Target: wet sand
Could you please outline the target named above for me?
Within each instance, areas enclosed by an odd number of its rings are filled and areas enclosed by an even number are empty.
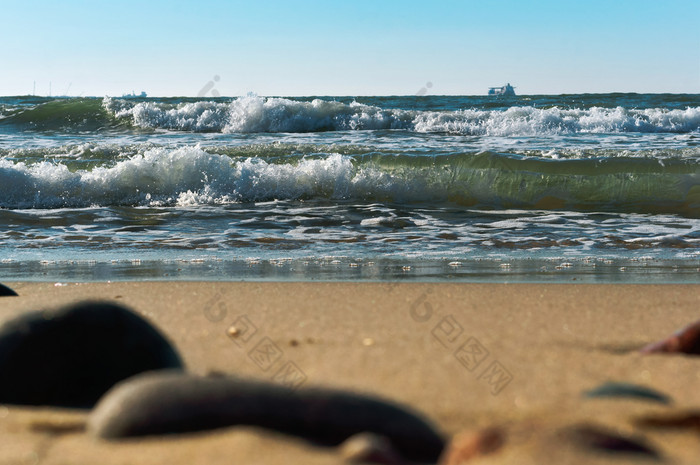
[[[20,297],[0,297],[0,322],[28,310],[51,308],[88,299],[104,299],[124,304],[154,323],[178,349],[189,371],[197,374],[226,373],[303,388],[309,386],[336,387],[384,397],[411,406],[448,436],[495,426],[506,437],[503,446],[473,463],[638,463],[639,455],[603,452],[580,447],[561,434],[570,426],[591,425],[641,439],[660,454],[656,460],[692,464],[700,453],[697,426],[661,428],[639,420],[643,417],[661,418],[700,410],[700,358],[680,355],[640,355],[638,349],[698,319],[700,285],[471,284],[136,282],[114,283],[7,283]],[[0,463],[91,464],[288,463],[293,464],[344,463],[337,448],[315,446],[302,440],[252,427],[232,427],[211,432],[110,442],[93,439],[83,430],[88,411],[0,405]],[[584,397],[584,393],[610,380],[650,387],[672,398],[670,405],[632,399]]]

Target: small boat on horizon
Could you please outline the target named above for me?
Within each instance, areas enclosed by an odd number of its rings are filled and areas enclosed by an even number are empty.
[[[507,83],[506,85],[497,87],[490,87],[487,95],[502,96],[515,96],[514,87]]]
[[[147,96],[146,92],[143,92],[143,91],[139,94],[135,94],[133,90],[130,94],[123,94],[121,98],[146,98]]]

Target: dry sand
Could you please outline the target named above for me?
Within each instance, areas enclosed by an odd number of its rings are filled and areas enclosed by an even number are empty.
[[[635,425],[634,418],[700,410],[700,358],[675,355],[639,355],[636,350],[699,318],[700,285],[474,284],[131,282],[127,283],[9,283],[21,296],[0,298],[0,322],[27,310],[51,308],[87,299],[104,299],[119,302],[142,314],[166,334],[181,353],[189,370],[199,374],[215,372],[233,373],[262,380],[330,386],[370,393],[407,404],[422,413],[447,435],[497,425],[506,435],[502,449],[468,463],[544,464],[549,463],[637,463],[632,455],[599,453],[574,447],[560,438],[561,427],[591,423],[643,438],[669,463],[699,463],[700,429],[657,429]],[[0,464],[161,464],[321,464],[344,463],[337,449],[315,447],[301,440],[249,427],[236,427],[204,433],[116,442],[96,441],[82,430],[87,413],[73,410],[0,406]],[[610,380],[650,386],[672,397],[673,403],[666,406],[638,400],[583,398],[582,393]],[[273,360],[261,360],[255,351],[266,345],[275,349]],[[234,340],[226,333],[233,324],[243,332]]]

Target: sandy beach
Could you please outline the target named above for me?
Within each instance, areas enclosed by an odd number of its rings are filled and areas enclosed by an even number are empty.
[[[421,413],[447,437],[496,426],[506,440],[499,451],[474,459],[474,463],[637,463],[639,455],[590,451],[562,439],[562,432],[573,426],[592,425],[642,440],[659,454],[655,460],[671,463],[694,463],[700,451],[697,426],[669,428],[646,426],[641,418],[663,418],[700,410],[700,358],[681,355],[640,355],[638,349],[698,319],[700,285],[475,284],[154,282],[79,283],[13,283],[7,283],[20,297],[0,297],[0,322],[29,310],[48,309],[90,299],[112,300],[132,309],[157,326],[177,348],[190,372],[203,375],[218,372],[299,387],[325,386],[371,394],[404,404]],[[113,442],[95,440],[83,430],[88,411],[0,405],[0,463],[85,464],[227,463],[288,464],[345,463],[337,448],[318,447],[300,439],[253,427],[241,426],[200,433]],[[583,394],[609,381],[630,383],[655,389],[672,399],[668,405],[633,399],[587,397]],[[275,348],[273,358],[263,362],[255,352],[265,345]],[[250,329],[244,337],[233,339],[226,333],[231,326]]]

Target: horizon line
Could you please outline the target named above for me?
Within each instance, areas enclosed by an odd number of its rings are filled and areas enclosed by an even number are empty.
[[[52,95],[20,94],[0,95],[0,98],[25,98],[29,97],[44,98],[121,98],[133,100],[155,98],[181,98],[204,99],[221,99],[240,98],[250,96],[269,98],[299,98],[322,97],[443,97],[487,97],[497,99],[505,99],[515,97],[552,96],[581,95],[595,95],[618,94],[629,95],[633,94],[640,95],[700,95],[700,92],[647,92],[625,91],[611,91],[609,92],[581,92],[547,93],[518,94],[511,96],[490,95],[486,93],[480,94],[457,94],[453,93],[445,94],[425,94],[421,95],[413,94],[291,94],[287,95],[281,94],[272,94],[264,95],[251,92],[243,95],[229,95],[209,96],[187,95],[146,95],[146,97],[126,95]]]

